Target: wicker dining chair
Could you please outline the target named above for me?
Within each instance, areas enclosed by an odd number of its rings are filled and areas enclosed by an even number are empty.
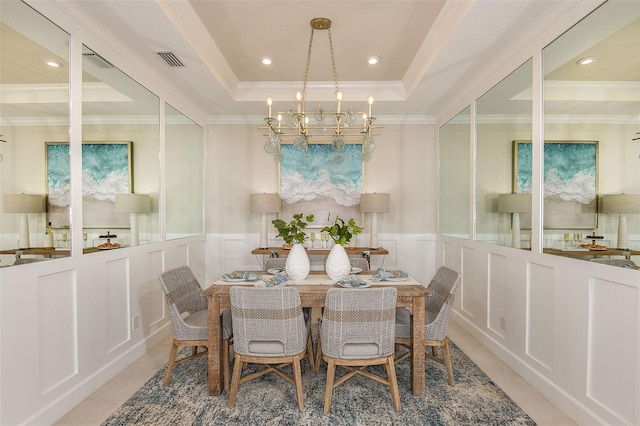
[[[455,382],[450,355],[450,350],[447,332],[449,320],[455,298],[455,293],[459,280],[459,273],[442,265],[438,270],[428,286],[432,294],[425,298],[425,346],[431,347],[431,353],[425,351],[425,356],[445,366],[447,370],[450,385],[455,387]],[[409,348],[408,352],[397,358],[396,363],[406,359],[411,353],[411,315],[406,308],[398,308],[396,312],[396,345]],[[441,358],[437,353],[437,347],[441,347],[443,353]]]
[[[165,379],[164,386],[169,384],[174,366],[206,354],[208,345],[207,300],[202,294],[202,288],[191,270],[187,265],[161,273],[160,279],[168,305],[173,328],[174,337]],[[222,312],[222,332],[223,336],[222,355],[223,359],[222,364],[224,385],[224,389],[228,391],[230,382],[229,351],[230,342],[232,335],[231,312],[227,309]],[[182,346],[193,347],[191,355],[177,359],[178,349]],[[204,351],[198,352],[198,347],[204,347]]]
[[[325,392],[324,413],[329,414],[333,390],[350,378],[358,374],[389,386],[391,393],[393,406],[397,411],[401,411],[401,406],[394,361],[394,345],[397,290],[392,287],[383,287],[379,288],[349,289],[328,289],[320,330],[320,337],[317,351],[327,363],[327,374]],[[385,365],[387,379],[365,370],[370,365]],[[335,380],[336,366],[340,366],[350,371]],[[319,368],[319,359],[316,358],[316,372]]]
[[[371,268],[370,267],[369,263],[365,258],[359,257],[360,258],[352,257],[350,259],[351,266],[353,267],[362,269],[363,271],[367,271]]]
[[[260,288],[241,286],[235,286],[230,289],[231,314],[233,321],[235,360],[228,403],[228,407],[234,407],[240,384],[273,372],[295,386],[299,410],[304,409],[301,368],[300,362],[308,354],[312,370],[314,367],[314,361],[309,324],[304,321],[299,292],[295,287]],[[242,377],[242,371],[248,363],[264,364],[265,368]],[[293,377],[282,371],[281,367],[292,364]]]

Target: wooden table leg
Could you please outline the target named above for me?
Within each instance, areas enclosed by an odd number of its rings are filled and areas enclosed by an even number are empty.
[[[208,305],[208,369],[209,395],[220,395],[222,390],[221,381],[221,353],[222,335],[220,301],[215,295],[209,296]]]
[[[412,319],[412,350],[411,361],[412,389],[414,396],[424,396],[426,391],[425,386],[425,349],[424,345],[425,309],[425,304],[424,295],[413,296]]]

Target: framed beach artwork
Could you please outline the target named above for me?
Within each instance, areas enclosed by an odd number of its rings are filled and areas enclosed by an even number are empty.
[[[281,149],[284,157],[280,163],[279,175],[280,179],[280,195],[283,201],[281,216],[284,220],[289,220],[295,213],[314,214],[315,218],[308,228],[319,228],[332,223],[337,215],[346,220],[353,218],[360,224],[359,208],[363,177],[363,164],[361,158],[362,144],[345,144],[340,153],[336,153],[331,144],[308,144],[308,150],[298,150],[289,144],[282,144]]]
[[[597,194],[598,172],[598,141],[544,141],[544,174],[543,178],[544,200],[544,229],[593,229],[597,227]],[[530,193],[532,186],[532,146],[531,141],[514,141],[514,174],[513,178],[514,192],[519,193]],[[531,215],[521,215],[521,226],[531,228]]]
[[[128,214],[115,213],[115,195],[121,193],[132,193],[132,142],[82,142],[82,183],[83,205],[83,228],[129,228]],[[69,223],[70,193],[71,195],[69,144],[61,142],[46,142],[47,211],[49,220],[54,228],[68,227]]]

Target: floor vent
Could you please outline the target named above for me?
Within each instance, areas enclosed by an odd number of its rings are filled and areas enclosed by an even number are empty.
[[[170,52],[163,51],[161,52],[157,52],[157,53],[169,66],[174,67],[184,67],[184,64],[176,57],[174,53]]]

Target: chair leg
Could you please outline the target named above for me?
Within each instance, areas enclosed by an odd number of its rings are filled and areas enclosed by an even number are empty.
[[[391,391],[392,401],[394,407],[396,411],[401,411],[401,405],[398,386],[397,379],[394,362],[394,357],[393,355],[388,358],[388,362],[385,364],[389,386]]]
[[[318,337],[317,347],[316,345],[315,362],[315,364],[314,373],[318,373],[322,360],[322,352],[321,341]]]
[[[225,391],[229,391],[230,383],[230,371],[229,348],[229,341],[225,339],[222,343],[222,359],[223,381],[223,386]]]
[[[315,357],[313,349],[313,343],[312,338],[310,332],[307,339],[307,354],[309,358],[310,367],[312,371],[316,372],[315,361]]]
[[[445,337],[444,344],[442,348],[444,361],[446,366],[449,378],[449,383],[451,386],[455,386],[455,381],[453,373],[452,364],[450,354],[450,349],[449,345],[448,338]]]
[[[165,378],[164,382],[164,386],[168,386],[169,383],[171,378],[173,368],[174,368],[176,358],[179,345],[178,346],[178,341],[174,338],[172,345],[169,361]]]
[[[324,410],[324,414],[328,414],[330,410],[332,395],[334,385],[335,367],[336,369],[335,362],[332,358],[327,361],[327,371],[326,380],[325,395]]]
[[[292,366],[294,377],[298,407],[302,411],[304,408],[303,390],[302,381],[302,376],[300,363],[300,359],[296,358],[292,363]]]
[[[231,382],[231,386],[229,394],[228,405],[229,409],[234,407],[238,391],[241,377],[241,372],[244,362],[241,355],[236,354],[235,365],[234,364],[233,377]]]

